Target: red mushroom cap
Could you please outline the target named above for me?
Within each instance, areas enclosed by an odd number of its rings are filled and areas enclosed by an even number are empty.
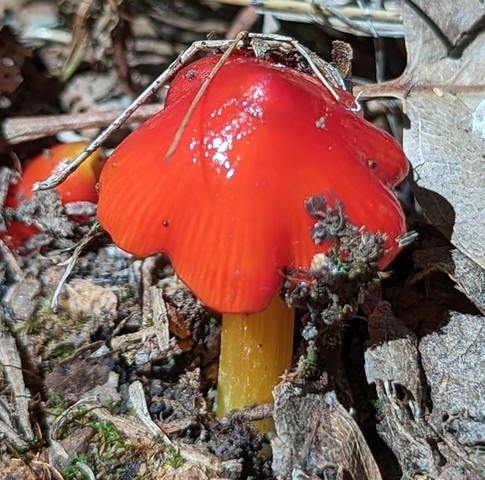
[[[316,245],[310,234],[315,222],[305,210],[304,203],[308,197],[322,195],[331,204],[341,201],[350,222],[370,232],[386,235],[385,250],[379,266],[386,267],[399,251],[396,238],[405,232],[405,222],[401,207],[389,188],[405,176],[408,166],[399,145],[386,134],[367,123],[336,101],[319,81],[307,74],[250,57],[234,55],[226,62],[214,77],[190,119],[173,156],[167,160],[166,155],[176,133],[201,84],[219,57],[204,58],[188,66],[178,74],[171,87],[164,109],[127,138],[114,152],[101,173],[98,209],[99,221],[121,248],[141,256],[162,252],[168,253],[178,275],[204,304],[218,311],[236,313],[249,313],[264,310],[281,282],[284,267],[308,267],[314,254],[330,249],[331,241]],[[380,147],[370,158],[371,139],[385,144],[386,152]],[[372,169],[368,164],[371,157],[376,163]],[[396,159],[396,165],[389,163],[386,158]],[[358,140],[364,136],[362,149]]]
[[[32,188],[35,183],[45,179],[55,172],[61,169],[81,153],[87,146],[88,142],[58,143],[49,148],[44,150],[29,161],[24,168],[20,181],[9,189],[5,205],[16,208],[23,199],[31,199],[33,195]],[[62,183],[56,189],[63,204],[78,201],[97,202],[97,195],[96,186],[104,161],[103,155],[98,151],[90,156],[85,162]]]
[[[37,155],[27,162],[24,168],[19,182],[10,187],[6,198],[5,205],[12,208],[18,207],[22,201],[31,199],[33,195],[32,188],[35,183],[45,179],[55,171],[61,169],[66,163],[71,161],[81,153],[88,146],[88,142],[75,142],[64,144],[56,144]],[[97,196],[96,185],[105,159],[100,151],[96,151],[73,173],[61,184],[56,189],[63,204],[79,201],[97,203]],[[7,231],[0,236],[12,249],[17,250],[28,240],[40,232],[36,226],[26,224],[16,221],[9,221],[7,225]],[[84,216],[77,216],[76,220],[81,222],[85,221]]]

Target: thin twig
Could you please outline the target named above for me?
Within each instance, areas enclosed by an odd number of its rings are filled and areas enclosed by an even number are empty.
[[[0,130],[0,147],[13,145],[24,142],[55,135],[66,130],[82,130],[90,128],[94,128],[105,127],[110,124],[121,114],[122,110],[104,110],[86,113],[36,116],[6,118],[2,123]],[[162,103],[143,105],[134,113],[130,119],[133,123],[143,121],[151,117],[163,108]]]
[[[241,40],[248,36],[248,32],[240,32],[235,38],[234,40],[230,40],[230,44],[228,48],[221,57],[202,84],[185,115],[180,124],[175,134],[172,142],[166,154],[166,162],[170,161],[179,143],[183,133],[199,102],[206,91],[211,81]]]
[[[89,244],[90,241],[100,234],[99,229],[99,224],[96,223],[91,229],[91,230],[81,241],[76,247],[72,255],[67,262],[66,270],[64,272],[55,289],[51,302],[51,307],[54,313],[58,313],[58,299],[62,289],[73,269],[75,265],[77,260],[85,247]]]
[[[315,64],[313,60],[312,56],[307,49],[297,42],[295,40],[292,44],[299,53],[305,58],[315,74],[322,83],[329,91],[336,101],[340,101],[340,97],[335,90],[328,81],[323,75],[321,71]],[[332,72],[334,77],[335,77],[335,72]]]
[[[402,23],[402,11],[396,11],[381,9],[373,9],[363,10],[357,6],[342,6],[330,8],[321,3],[316,3],[312,1],[305,2],[300,0],[260,0],[256,2],[252,0],[217,0],[217,3],[243,6],[254,5],[258,10],[281,11],[299,13],[311,14],[315,15],[317,13],[323,16],[329,17],[334,16],[336,11],[342,16],[348,19],[364,19],[378,21],[384,21],[398,24]]]
[[[196,52],[203,50],[215,50],[226,51],[220,60],[221,65],[244,37],[253,40],[264,40],[275,43],[289,44],[305,58],[315,74],[338,101],[339,97],[333,87],[322,73],[321,64],[331,75],[337,87],[345,89],[345,83],[336,70],[321,60],[316,61],[317,57],[292,38],[278,35],[267,35],[242,32],[233,40],[210,40],[195,42],[186,50],[180,54],[174,62],[155,80],[147,88],[144,92],[101,133],[89,145],[78,157],[59,171],[55,173],[45,180],[34,184],[33,191],[50,189],[57,186],[79,167],[86,158],[102,145],[111,134],[123,125],[143,103],[180,70]],[[212,78],[220,67],[219,62],[204,83],[193,102],[182,123],[167,154],[167,159],[171,156],[189,119]]]
[[[245,407],[239,410],[230,413],[225,417],[228,418],[250,421],[255,421],[267,419],[272,417],[274,409],[273,403],[262,403],[264,404],[259,404]]]
[[[249,6],[240,10],[233,20],[226,34],[226,39],[231,39],[235,37],[237,33],[243,31],[250,30],[257,21],[260,15],[258,14],[253,6]]]
[[[111,134],[117,130],[132,116],[134,112],[156,92],[178,71],[195,52],[199,50],[201,45],[205,45],[205,41],[195,43],[185,51],[180,54],[174,62],[156,79],[147,88],[142,94],[111,123],[101,134],[97,136],[83,152],[74,160],[67,165],[61,170],[54,174],[44,181],[38,182],[33,186],[33,191],[50,189],[59,185],[72,173],[93,153],[104,143]]]

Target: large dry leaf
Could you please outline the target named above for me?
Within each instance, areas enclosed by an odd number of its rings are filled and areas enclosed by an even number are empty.
[[[363,480],[378,480],[382,478],[376,463],[363,435],[356,422],[338,400],[334,391],[324,393],[323,385],[309,383],[297,384],[290,381],[284,381],[276,387],[274,394],[275,399],[273,416],[277,435],[271,442],[273,451],[273,471],[278,479],[301,478],[321,478],[312,476],[324,472],[326,478],[351,478]]]
[[[438,332],[433,333],[422,339],[419,348],[422,364],[433,399],[433,410],[429,418],[430,423],[441,427],[444,433],[452,432],[460,444],[475,447],[482,444],[485,440],[485,423],[484,419],[485,405],[485,372],[483,368],[476,368],[477,365],[483,364],[483,345],[485,341],[485,330],[483,322],[478,316],[463,314],[456,312],[450,312],[450,319],[447,325]]]
[[[410,127],[404,131],[404,148],[414,168],[414,175],[419,187],[415,193],[429,221],[449,237],[456,247],[481,266],[485,267],[485,60],[485,6],[481,0],[469,0],[458,2],[430,2],[426,0],[406,1],[404,14],[406,46],[408,53],[408,65],[403,75],[397,82],[405,89],[407,115]]]
[[[483,414],[485,402],[483,369],[474,368],[481,363],[484,334],[483,322],[477,316],[451,312],[448,324],[438,332],[431,333],[420,340],[395,317],[388,303],[382,301],[368,318],[370,340],[365,355],[365,371],[368,382],[374,384],[379,402],[376,412],[378,433],[395,455],[402,471],[402,478],[425,478],[463,480],[483,478],[483,454],[478,447],[484,443],[484,423]]]

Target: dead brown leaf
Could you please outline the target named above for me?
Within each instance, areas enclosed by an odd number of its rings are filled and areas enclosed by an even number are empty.
[[[273,418],[275,422],[277,437],[272,441],[273,455],[273,472],[281,479],[294,478],[294,474],[321,472],[328,473],[333,472],[344,476],[336,478],[352,478],[364,480],[378,480],[382,478],[376,463],[363,435],[356,422],[338,400],[334,392],[323,393],[318,387],[313,391],[309,382],[299,385],[285,381],[276,388]]]
[[[416,183],[415,194],[429,222],[437,227],[461,251],[477,264],[485,268],[485,220],[482,214],[485,210],[484,172],[485,122],[485,9],[481,0],[468,0],[461,2],[429,2],[425,0],[406,0],[404,11],[404,24],[408,63],[404,74],[397,80],[365,89],[366,94],[401,96],[405,101],[404,106],[410,126],[404,130],[404,149],[413,166]]]

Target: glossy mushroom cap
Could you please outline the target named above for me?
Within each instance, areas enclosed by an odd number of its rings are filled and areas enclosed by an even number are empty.
[[[65,164],[73,160],[89,145],[86,141],[52,145],[49,149],[45,149],[25,164],[20,181],[9,189],[6,205],[10,207],[17,207],[22,200],[33,198],[32,188],[35,183],[45,179],[55,172],[63,168]],[[63,204],[78,201],[84,201],[96,203],[98,197],[96,189],[96,185],[105,160],[103,155],[97,150],[74,172],[61,184],[56,189]]]
[[[70,162],[81,153],[88,146],[88,142],[75,142],[64,144],[56,144],[37,155],[28,161],[23,170],[22,175],[18,182],[10,187],[4,205],[11,208],[17,208],[23,201],[31,199],[33,195],[32,188],[35,183],[49,177],[53,172],[62,168],[66,162]],[[79,201],[97,203],[97,196],[96,185],[105,159],[100,151],[96,151],[73,173],[60,185],[56,189],[63,204]],[[9,221],[6,232],[0,233],[0,237],[13,250],[21,249],[22,245],[40,231],[36,226],[27,224],[17,221]],[[81,223],[87,221],[84,216],[80,215],[74,218]]]
[[[349,93],[341,92],[347,106],[337,102],[320,82],[308,74],[243,55],[233,55],[218,71],[192,115],[173,156],[167,161],[166,154],[183,119],[202,83],[217,61],[219,56],[208,57],[191,64],[178,74],[171,87],[163,110],[123,141],[109,159],[100,176],[98,212],[100,221],[118,246],[141,257],[161,251],[168,254],[178,275],[206,306],[222,312],[249,313],[261,311],[267,306],[282,280],[284,267],[309,267],[314,254],[328,250],[332,241],[316,245],[310,234],[315,222],[305,210],[304,203],[308,197],[322,195],[330,205],[341,201],[350,222],[370,232],[386,235],[385,252],[378,265],[384,269],[400,250],[395,239],[406,231],[403,211],[390,189],[405,177],[409,166],[400,147],[390,136],[374,127],[349,110]]]

